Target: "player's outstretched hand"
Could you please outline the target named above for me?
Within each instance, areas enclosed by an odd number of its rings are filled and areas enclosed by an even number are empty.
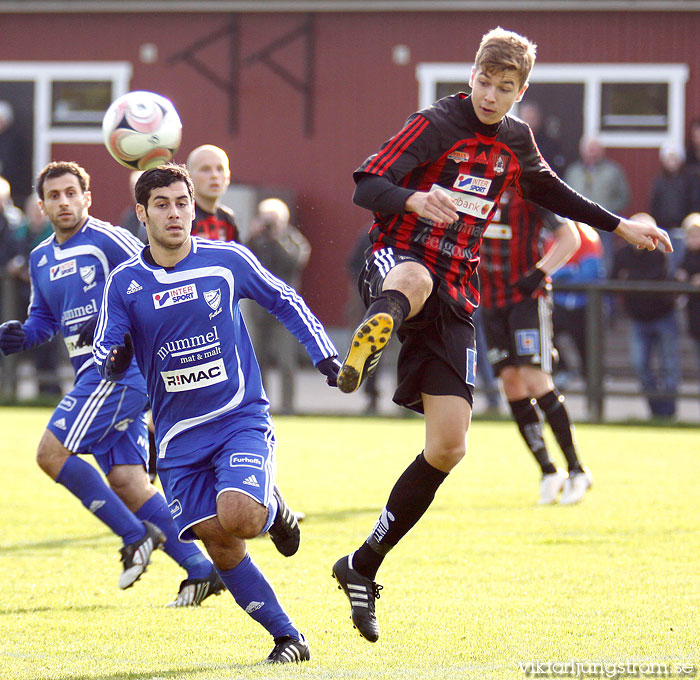
[[[621,218],[614,232],[639,249],[646,249],[652,251],[659,247],[664,253],[673,253],[673,248],[670,239],[666,231],[651,223],[629,219]]]
[[[117,381],[123,377],[127,370],[130,364],[134,354],[134,349],[131,335],[128,332],[124,334],[124,344],[120,345],[114,345],[110,348],[106,365],[107,379]]]
[[[341,365],[337,356],[334,356],[323,359],[315,366],[326,378],[327,384],[332,387],[337,387],[337,378]]]
[[[536,267],[532,267],[529,271],[524,274],[514,285],[525,295],[531,296],[544,284],[546,275],[542,270]]]
[[[76,345],[77,347],[81,347],[89,345],[92,345],[93,339],[98,317],[94,315],[84,322],[79,329],[79,333]]]
[[[25,332],[20,321],[16,320],[11,320],[0,325],[0,350],[3,355],[13,354],[22,350],[26,336]]]

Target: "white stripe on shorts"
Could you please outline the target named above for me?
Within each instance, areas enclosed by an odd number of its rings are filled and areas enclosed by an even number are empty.
[[[551,318],[548,312],[549,310],[547,300],[543,295],[538,298],[538,311],[540,344],[540,349],[541,367],[544,372],[551,375],[553,370],[552,357],[553,343]]]
[[[74,453],[80,453],[80,445],[84,436],[107,398],[114,389],[117,383],[111,381],[101,380],[97,387],[90,396],[85,403],[73,424],[64,442],[65,449],[66,448]]]

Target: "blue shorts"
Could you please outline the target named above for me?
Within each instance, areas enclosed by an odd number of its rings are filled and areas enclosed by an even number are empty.
[[[172,516],[177,526],[180,540],[188,543],[197,539],[192,527],[201,522],[217,516],[217,498],[223,491],[236,491],[249,496],[268,509],[272,500],[275,477],[275,440],[271,420],[265,416],[256,419],[246,419],[246,427],[241,428],[240,422],[232,421],[229,427],[219,422],[208,438],[204,432],[202,437],[204,441],[217,440],[205,449],[197,451],[197,460],[188,464],[185,457],[173,460],[176,464],[159,470],[159,475]]]
[[[125,385],[99,379],[95,370],[95,379],[85,377],[63,398],[54,411],[47,427],[69,451],[79,454],[92,454],[106,475],[114,465],[146,465],[148,458],[148,435],[145,412],[148,407],[146,394]]]

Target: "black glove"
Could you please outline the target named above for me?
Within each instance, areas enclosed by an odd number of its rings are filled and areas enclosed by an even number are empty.
[[[110,380],[117,381],[121,379],[126,372],[130,364],[134,354],[133,342],[130,333],[124,333],[124,345],[114,345],[109,349],[106,365],[106,377]]]
[[[0,325],[0,352],[5,355],[13,354],[22,350],[23,348],[26,335],[21,322],[16,320],[11,320]]]
[[[528,296],[532,296],[545,282],[546,274],[540,269],[533,267],[515,283],[515,287]]]
[[[315,366],[326,378],[327,384],[332,387],[337,387],[337,381],[338,373],[341,367],[341,365],[336,356],[324,358]]]
[[[98,317],[96,316],[91,317],[80,326],[78,338],[76,344],[77,347],[81,347],[92,344]]]

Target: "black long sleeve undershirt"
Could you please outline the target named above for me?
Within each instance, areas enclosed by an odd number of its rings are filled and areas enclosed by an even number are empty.
[[[527,198],[533,202],[563,217],[587,224],[597,229],[612,232],[618,225],[619,217],[581,195],[561,180],[557,181],[539,190],[535,188]],[[357,183],[353,197],[354,203],[373,212],[385,214],[401,214],[405,212],[405,201],[416,191],[395,185],[387,177],[371,174],[360,174],[356,178]]]

